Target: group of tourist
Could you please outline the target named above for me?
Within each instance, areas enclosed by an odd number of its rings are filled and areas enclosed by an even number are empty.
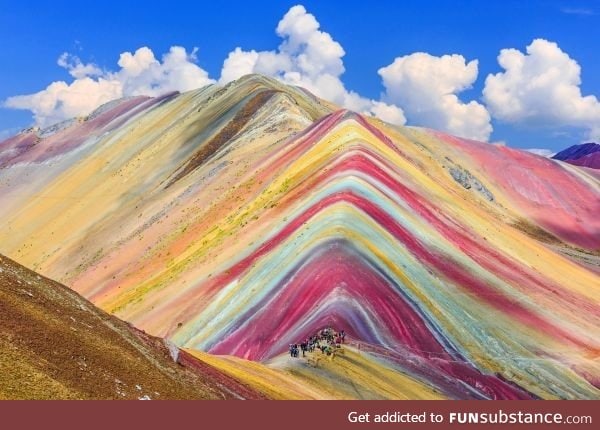
[[[304,358],[307,351],[312,353],[316,349],[320,350],[322,354],[331,355],[335,348],[340,348],[345,341],[345,337],[346,335],[344,329],[338,332],[329,327],[320,330],[314,335],[307,338],[302,342],[289,345],[289,352],[291,357],[295,358],[299,357],[300,351],[302,354]]]

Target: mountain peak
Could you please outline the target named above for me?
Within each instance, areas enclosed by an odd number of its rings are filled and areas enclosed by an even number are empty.
[[[261,74],[255,73],[251,73],[242,76],[233,82],[238,85],[258,83],[259,84],[264,85],[273,89],[277,88],[281,88],[282,86],[281,82],[271,77]]]
[[[555,154],[552,158],[570,163],[571,164],[586,167],[597,169],[600,169],[600,144],[593,142],[588,142],[588,143],[573,145]]]

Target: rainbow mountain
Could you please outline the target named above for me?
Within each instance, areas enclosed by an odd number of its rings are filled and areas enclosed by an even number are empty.
[[[281,386],[294,383],[304,398],[600,398],[600,177],[598,172],[506,147],[466,140],[428,129],[395,126],[342,109],[305,91],[259,75],[249,75],[225,86],[211,85],[188,93],[121,99],[103,106],[85,118],[75,119],[44,130],[31,129],[0,143],[0,252],[48,277],[64,283],[106,311],[155,336],[163,337],[255,387],[277,392],[274,397],[288,398]],[[285,356],[289,344],[301,340],[327,325],[347,331],[349,343],[338,363],[315,368]]]

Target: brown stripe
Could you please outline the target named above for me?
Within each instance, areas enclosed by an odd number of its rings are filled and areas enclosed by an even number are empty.
[[[236,114],[233,119],[226,124],[211,140],[201,145],[189,160],[183,169],[178,172],[169,182],[165,188],[169,188],[174,183],[185,177],[200,166],[211,156],[242,130],[254,114],[276,93],[281,91],[271,89],[267,89],[258,93],[243,106]]]

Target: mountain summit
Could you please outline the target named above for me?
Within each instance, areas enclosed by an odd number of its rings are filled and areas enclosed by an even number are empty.
[[[600,144],[591,142],[583,144],[574,145],[556,154],[551,158],[555,159],[565,161],[571,164],[597,169],[600,169]]]

